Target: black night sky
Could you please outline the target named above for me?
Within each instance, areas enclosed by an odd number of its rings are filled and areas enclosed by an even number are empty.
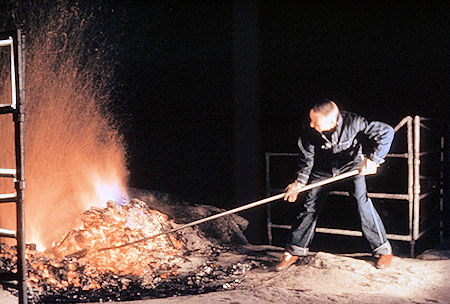
[[[178,193],[189,200],[210,202],[225,206],[230,205],[236,198],[236,173],[245,169],[236,167],[236,152],[248,145],[257,160],[259,179],[246,181],[246,186],[254,190],[255,184],[263,195],[263,155],[264,151],[295,152],[298,126],[305,100],[323,97],[335,98],[342,108],[395,125],[406,115],[418,115],[448,118],[449,59],[448,10],[441,7],[401,5],[385,7],[349,4],[324,4],[312,6],[279,3],[275,1],[261,1],[254,5],[235,7],[222,1],[202,2],[167,1],[139,5],[132,1],[114,7],[115,13],[126,12],[125,31],[118,75],[121,95],[116,102],[125,104],[129,114],[126,137],[130,147],[131,184],[140,187]],[[236,127],[242,123],[245,131]]]
[[[121,71],[123,90],[119,101],[126,103],[130,115],[126,136],[130,149],[131,184],[137,187],[177,193],[186,200],[216,204],[226,209],[264,197],[264,152],[296,152],[297,132],[305,100],[326,97],[334,98],[342,108],[359,113],[372,120],[382,120],[395,126],[406,114],[448,119],[449,65],[449,10],[427,4],[413,6],[409,3],[383,7],[343,2],[330,2],[314,5],[289,4],[276,1],[258,1],[254,4],[234,4],[224,1],[166,1],[159,3],[137,5],[130,1],[114,9],[127,11],[126,31],[133,43],[125,43]],[[264,230],[264,207],[244,214],[252,219],[251,230]],[[286,181],[292,179],[295,168],[286,173]]]
[[[98,17],[97,32],[103,32],[108,42],[115,45],[115,71],[112,110],[120,123],[129,151],[130,186],[173,193],[188,201],[213,204],[227,209],[264,197],[264,152],[296,152],[297,132],[305,101],[325,97],[335,99],[342,108],[361,114],[371,120],[380,120],[395,126],[406,114],[448,119],[449,111],[448,105],[450,56],[449,26],[450,16],[448,7],[427,2],[398,2],[384,6],[375,1],[373,5],[347,1],[321,1],[308,5],[291,1],[100,1],[96,4],[79,4]],[[293,167],[291,172],[286,172],[286,181],[290,180],[297,168]],[[263,217],[255,222],[263,228]]]

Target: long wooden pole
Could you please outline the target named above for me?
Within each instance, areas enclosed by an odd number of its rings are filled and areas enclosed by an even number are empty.
[[[284,198],[285,192],[277,195],[273,196],[239,207],[220,213],[201,219],[194,221],[172,229],[131,242],[125,243],[121,245],[115,246],[99,249],[101,251],[120,248],[138,243],[143,242],[156,237],[172,233],[182,229],[190,227],[196,225],[219,218],[224,216],[242,211],[271,202]],[[301,188],[297,191],[299,193],[327,184],[350,177],[359,174],[359,170],[353,170],[334,177],[333,177],[311,184],[305,186]]]

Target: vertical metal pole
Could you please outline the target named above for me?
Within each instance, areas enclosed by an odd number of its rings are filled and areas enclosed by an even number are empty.
[[[413,142],[413,123],[412,125],[413,118],[409,116],[407,118],[407,150],[408,156],[407,160],[408,164],[408,207],[409,214],[408,221],[409,226],[410,246],[410,256],[413,257],[414,253],[414,243],[415,241],[413,237],[413,197],[414,175],[414,165]]]
[[[15,53],[14,42],[12,42],[10,47],[11,55],[10,69],[11,73],[11,106],[12,108],[16,108],[17,98],[16,79],[16,71],[15,67],[16,63],[15,56],[14,51]]]
[[[420,185],[420,117],[415,115],[414,122],[414,192],[413,201],[414,205],[413,234],[413,240],[416,241],[419,236],[420,204],[420,190],[421,192]]]
[[[440,217],[439,230],[440,242],[442,243],[444,235],[444,168],[445,164],[444,160],[445,142],[444,136],[441,136],[440,153],[440,184],[439,189],[440,187]]]
[[[16,200],[17,210],[16,214],[17,218],[17,239],[18,269],[17,274],[19,297],[19,303],[27,303],[27,287],[26,285],[27,275],[25,253],[26,248],[25,241],[25,217],[24,194],[25,187],[24,170],[24,143],[25,103],[25,69],[24,46],[24,38],[22,35],[21,30],[17,30],[17,50],[18,66],[19,94],[16,107],[14,114],[15,131],[16,167],[17,172],[15,186],[17,194],[17,202]]]
[[[272,194],[271,188],[270,169],[270,153],[265,153],[266,173],[266,195],[269,196]],[[267,231],[268,241],[269,245],[272,245],[272,230],[271,223],[272,225],[271,218],[271,208],[269,204],[267,207],[267,223],[266,221],[267,227]]]

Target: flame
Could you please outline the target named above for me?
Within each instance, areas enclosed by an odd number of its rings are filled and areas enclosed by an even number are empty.
[[[31,27],[27,32],[26,59],[26,92],[25,177],[27,184],[25,192],[26,236],[27,243],[39,243],[42,249],[47,247],[67,231],[81,225],[78,215],[91,206],[105,207],[108,200],[118,201],[126,197],[126,185],[128,174],[126,166],[126,153],[124,143],[111,116],[102,106],[109,102],[108,94],[112,72],[100,54],[90,54],[85,45],[90,43],[83,36],[93,22],[74,5],[62,1],[56,3],[53,11],[38,5],[35,11],[30,9],[29,22],[24,22]],[[14,168],[14,130],[11,118],[7,115],[1,115],[0,120],[0,168]],[[7,56],[0,52],[0,104],[7,104],[11,97],[8,85],[9,70]],[[0,228],[15,229],[15,210],[12,204],[1,204],[0,209]],[[12,179],[0,179],[0,193],[10,193],[14,191]]]
[[[48,251],[58,257],[70,256],[77,252],[83,252],[84,256],[80,260],[88,261],[90,266],[94,267],[97,272],[111,272],[121,274],[133,274],[142,277],[152,270],[148,265],[164,264],[171,265],[173,261],[181,262],[181,258],[175,258],[181,254],[182,243],[172,236],[163,235],[134,246],[123,247],[104,251],[99,249],[113,246],[117,246],[153,235],[170,228],[167,216],[155,210],[150,210],[144,202],[134,199],[121,205],[113,201],[108,201],[106,208],[91,207],[80,216],[83,224],[77,229],[71,231]]]
[[[134,199],[121,204],[109,200],[105,208],[92,207],[80,215],[82,224],[79,228],[71,230],[52,247],[43,252],[27,250],[27,259],[30,264],[28,281],[33,290],[45,288],[60,292],[68,290],[75,287],[84,290],[100,289],[103,275],[115,278],[122,284],[121,288],[126,290],[128,282],[138,281],[145,285],[153,285],[163,279],[176,275],[180,264],[184,261],[183,256],[183,242],[175,235],[163,235],[135,245],[108,250],[98,250],[103,248],[122,244],[150,236],[171,228],[167,215],[155,210],[150,210],[145,202]],[[15,255],[6,249],[1,257],[10,259]]]
[[[45,252],[46,249],[45,246],[44,246],[39,242],[37,243],[36,244],[36,250],[40,252]]]
[[[108,201],[114,201],[120,203],[128,201],[129,199],[124,186],[119,183],[120,178],[115,178],[107,180],[103,177],[99,175],[94,175],[92,183],[93,183],[97,197],[94,205],[105,208]]]

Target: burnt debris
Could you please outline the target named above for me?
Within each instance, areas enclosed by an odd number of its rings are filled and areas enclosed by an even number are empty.
[[[133,275],[119,275],[112,273],[93,273],[75,257],[51,258],[42,253],[28,249],[28,269],[29,273],[28,296],[30,303],[70,303],[116,301],[124,301],[198,294],[221,290],[233,289],[239,286],[246,272],[255,268],[266,267],[263,261],[245,260],[231,265],[223,266],[218,263],[217,256],[233,249],[226,247],[213,247],[207,252],[202,252],[209,257],[195,268],[184,274],[180,274],[169,271],[163,267],[154,271],[151,280]],[[14,248],[1,244],[0,265],[3,270],[14,270],[16,265]],[[68,282],[70,276],[76,276],[78,284],[62,284],[55,288],[55,282]],[[16,290],[10,289],[11,293],[16,294]],[[46,267],[36,267],[36,265],[46,265]]]
[[[52,247],[43,252],[36,250],[36,246],[31,244],[27,246],[28,296],[30,303],[65,303],[123,301],[196,294],[235,288],[239,285],[245,272],[256,267],[266,267],[263,261],[246,260],[223,263],[218,258],[228,252],[238,250],[232,246],[247,242],[242,233],[248,223],[241,217],[234,215],[220,221],[213,221],[207,225],[185,229],[169,235],[164,235],[136,245],[106,251],[98,250],[109,245],[118,245],[151,235],[171,228],[184,222],[210,215],[222,211],[212,206],[172,202],[156,197],[147,197],[145,201],[134,199],[122,204],[110,201],[105,208],[92,208],[81,214],[82,226],[67,233]],[[0,243],[0,268],[5,271],[16,271],[16,248]],[[16,291],[5,285],[3,287],[16,295]]]

